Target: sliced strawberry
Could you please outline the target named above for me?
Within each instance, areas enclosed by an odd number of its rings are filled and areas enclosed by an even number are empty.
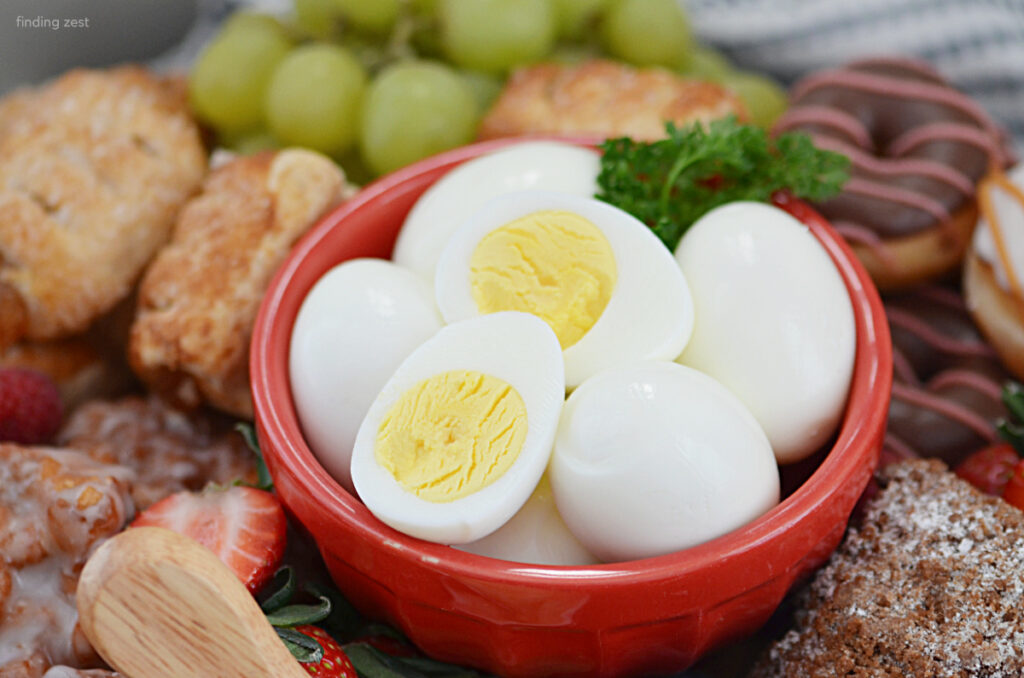
[[[274,495],[263,490],[242,486],[223,488],[212,486],[200,492],[178,492],[152,505],[135,519],[132,526],[154,526],[166,528],[193,538],[214,552],[239,578],[251,592],[255,593],[269,580],[281,562],[286,542],[286,520],[282,507]]]
[[[294,630],[316,640],[323,649],[323,655],[318,662],[305,662],[300,664],[309,674],[325,678],[357,678],[357,674],[350,660],[341,647],[332,637],[319,627],[309,625],[297,626]]]
[[[979,489],[989,494],[997,496],[1001,496],[1021,458],[1009,443],[998,443],[974,452],[963,460],[955,469],[955,473]]]
[[[1014,468],[1002,494],[1002,498],[1009,503],[1019,509],[1024,510],[1024,460],[1021,460]]]

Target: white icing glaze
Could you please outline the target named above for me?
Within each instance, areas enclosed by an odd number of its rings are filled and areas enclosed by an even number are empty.
[[[1018,279],[1024,279],[1024,208],[1006,191],[997,185],[992,190],[993,207],[999,216],[999,222],[1007,252]],[[986,219],[980,218],[973,237],[973,247],[977,255],[992,266],[998,283],[1006,290],[1010,290],[1009,278],[997,252],[995,241],[992,232]],[[1024,162],[1007,172],[1008,179],[1020,189],[1024,191]]]

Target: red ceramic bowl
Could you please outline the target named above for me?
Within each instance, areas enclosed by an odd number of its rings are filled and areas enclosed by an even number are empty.
[[[681,671],[710,649],[754,631],[767,620],[796,579],[822,564],[841,538],[849,516],[876,465],[887,415],[892,361],[888,328],[879,296],[862,267],[838,235],[809,207],[792,199],[781,205],[810,226],[832,257],[848,288],[855,314],[857,349],[850,398],[835,442],[811,476],[771,511],[744,527],[698,547],[651,559],[584,567],[536,566],[489,559],[409,537],[385,526],[326,473],[303,440],[289,388],[288,353],[293,323],[303,298],[321,275],[341,261],[357,257],[388,257],[403,219],[421,193],[453,166],[514,141],[505,140],[464,147],[418,163],[379,180],[323,219],[297,246],[272,282],[260,310],[252,342],[251,367],[258,433],[279,497],[315,540],[337,585],[365,614],[392,622],[430,656],[510,676],[612,676]]]

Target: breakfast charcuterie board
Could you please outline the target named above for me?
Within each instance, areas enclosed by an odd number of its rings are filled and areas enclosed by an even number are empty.
[[[803,75],[787,93],[765,75],[736,70],[725,56],[698,42],[675,0],[302,0],[218,17],[214,32],[181,48],[183,71],[136,63],[72,69],[0,97],[0,676],[18,678],[194,676],[732,676],[821,675],[827,666],[855,675],[880,675],[897,665],[921,675],[1016,675],[1024,666],[1016,641],[1023,590],[1011,581],[1024,531],[1024,401],[1020,355],[1024,340],[1024,184],[1002,124],[925,61],[904,54],[867,57]],[[975,643],[946,644],[952,619],[969,619]]]

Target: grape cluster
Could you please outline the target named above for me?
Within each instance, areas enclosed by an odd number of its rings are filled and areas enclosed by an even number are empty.
[[[716,81],[738,93],[755,122],[768,126],[787,104],[779,85],[759,75],[734,70],[724,55],[695,42],[678,0],[296,0],[290,17],[243,13],[232,16],[200,55],[190,75],[190,98],[196,114],[216,132],[221,143],[242,153],[282,145],[298,145],[318,150],[338,160],[353,177],[367,179],[472,140],[478,123],[514,67],[545,60],[572,62],[594,57],[615,58],[635,65],[664,67],[686,76]]]

